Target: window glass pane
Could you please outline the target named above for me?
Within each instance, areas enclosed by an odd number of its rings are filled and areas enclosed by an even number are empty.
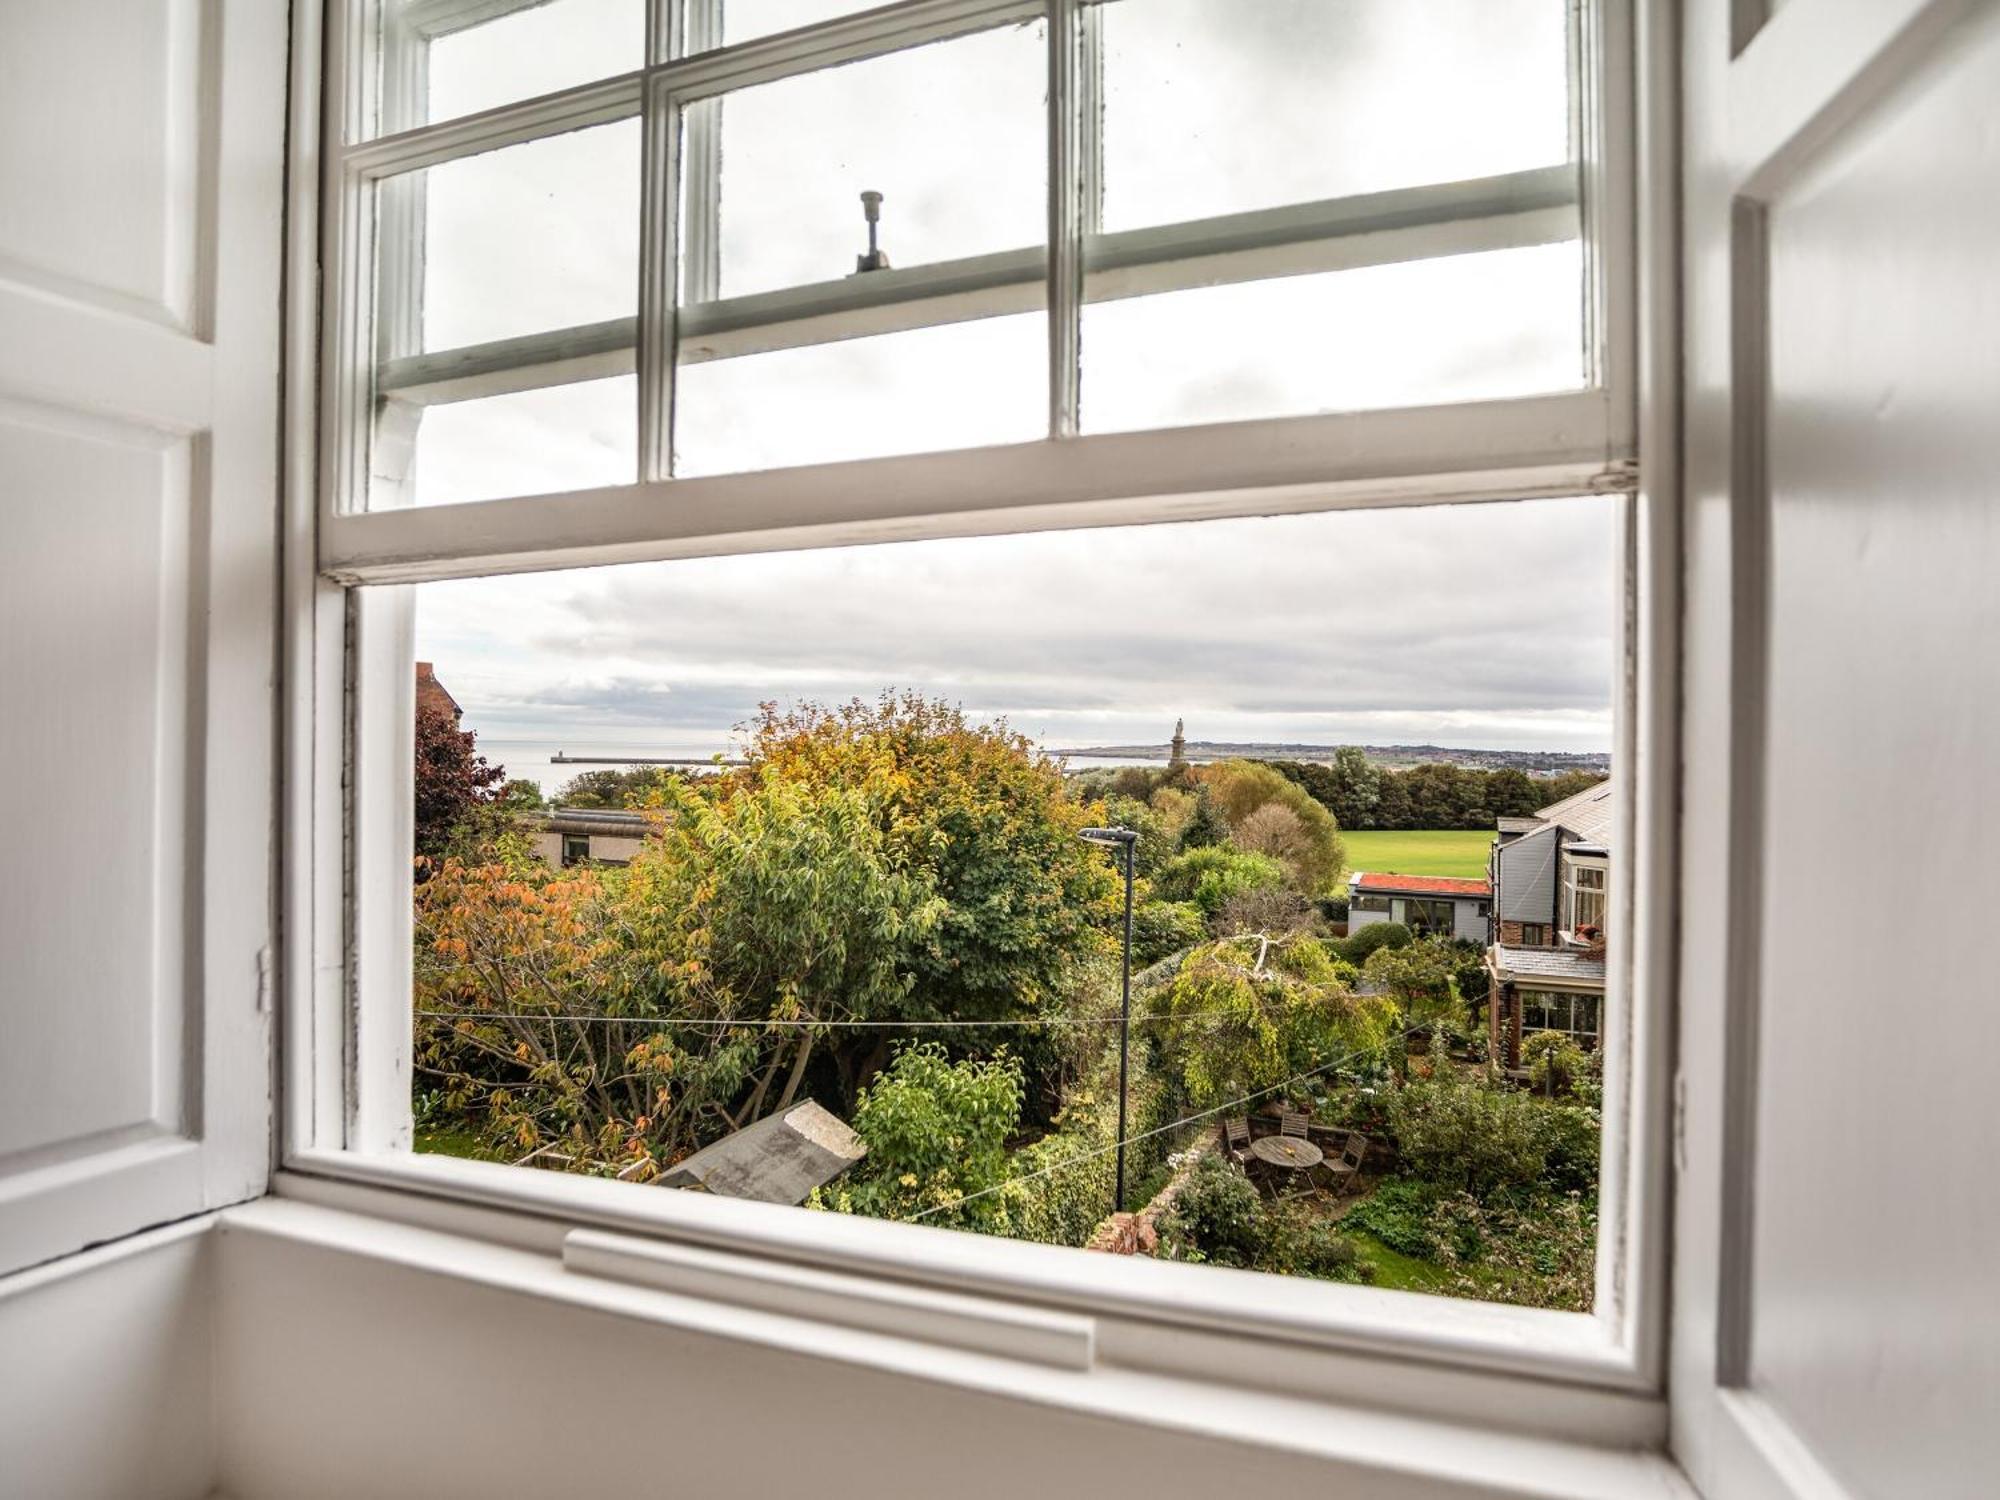
[[[643,63],[646,0],[530,0],[498,11],[491,19],[430,36],[428,42],[410,30],[411,21],[435,6],[393,5],[385,16],[383,70],[384,132],[450,119],[638,69]],[[399,77],[414,95],[405,102],[396,95]]]
[[[388,354],[447,349],[636,315],[637,294],[640,125],[636,119],[550,137],[450,162],[385,181],[378,189],[378,314]]]
[[[982,33],[752,87],[694,107],[720,117],[719,297],[729,297],[853,278],[868,241],[861,192],[882,193],[878,245],[896,270],[987,253],[1040,246],[1046,239],[1045,52],[1042,24]],[[696,238],[691,226],[699,205],[688,201],[682,237],[684,259]],[[701,283],[684,262],[684,297]]]
[[[724,40],[728,45],[821,22],[875,7],[883,0],[722,0]]]
[[[1603,499],[1341,513],[832,548],[422,584],[416,590],[418,785],[412,1015],[415,1147],[624,1181],[635,1195],[686,1187],[1079,1248],[1115,1213],[1121,1042],[1129,1040],[1126,1206],[1185,1193],[1145,1253],[1201,1264],[1581,1310],[1594,1288],[1595,1115],[1588,1094],[1502,1092],[1452,987],[1474,955],[1430,936],[1369,958],[1369,923],[1344,939],[1329,912],[1349,873],[1336,828],[1358,797],[1385,818],[1369,864],[1442,857],[1409,791],[1446,773],[1504,788],[1610,744],[1619,502]],[[1384,1151],[1389,1120],[1476,1114],[1570,1147],[1515,1155],[1435,1130],[1436,1155]],[[1138,833],[1130,1036],[1122,1020],[1123,894],[1116,855],[1080,834],[1113,823]],[[1528,994],[1532,1024],[1576,1025],[1574,1001]],[[1498,670],[1466,640],[1499,641],[1534,670]],[[1389,769],[1446,743],[1458,765]],[[1280,1104],[1309,1112],[1306,1134],[1283,1135]],[[1451,903],[1421,896],[1407,906],[1443,919]]]
[[[633,483],[637,474],[637,378],[624,376],[419,408],[389,409],[378,426],[374,508],[442,504]],[[397,443],[387,440],[400,424],[414,426],[415,437],[404,468]]]
[[[1569,6],[1560,0],[1112,0],[1100,7],[1104,80],[1101,233],[1087,244],[1081,424],[1097,431],[1495,399],[1577,389],[1586,381],[1583,263],[1570,127]],[[1357,196],[1408,192],[1391,205]],[[1253,226],[1227,217],[1261,213]]]
[[[675,473],[682,477],[1033,440],[1046,432],[1046,324],[1039,314],[1010,316],[682,365],[677,373]]]
[[[1573,242],[1092,302],[1083,310],[1081,425],[1099,431],[1496,399],[1580,388],[1583,384],[1581,266],[1579,247]]]
[[[1104,69],[1103,228],[1114,231],[1403,187],[1496,175],[1563,163],[1570,155],[1567,0],[1117,0],[1100,7]]]
[[[1044,54],[1040,23],[988,32],[764,85],[693,105],[684,115],[682,310],[674,416],[676,474],[702,474],[1034,439],[1047,431],[1043,242],[1045,237]],[[939,290],[924,268],[1010,251],[1001,274]],[[709,235],[701,151],[704,138],[718,140],[719,202]],[[884,265],[859,269],[870,245],[861,192],[881,193],[876,248]]]
[[[634,119],[530,142],[388,179],[377,187],[376,393],[367,504],[382,509],[628,483],[636,480],[636,386],[630,351],[636,328],[640,123]],[[612,324],[579,369],[576,328]],[[451,351],[523,338],[531,342],[467,361]]]

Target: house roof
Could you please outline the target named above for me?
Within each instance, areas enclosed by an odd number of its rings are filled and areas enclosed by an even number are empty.
[[[1496,946],[1494,950],[1497,969],[1503,979],[1518,980],[1540,979],[1567,984],[1572,987],[1603,987],[1606,971],[1605,961],[1601,956],[1593,958],[1574,950]]]
[[[794,1205],[802,1203],[813,1189],[827,1184],[866,1155],[866,1146],[848,1125],[810,1099],[770,1115],[688,1156],[657,1179],[661,1186],[703,1190],[723,1196]]]
[[[1381,872],[1357,872],[1351,878],[1350,885],[1355,890],[1363,891],[1456,896],[1482,899],[1490,896],[1490,887],[1486,880],[1404,875]]]
[[[419,660],[416,664],[416,701],[419,708],[433,706],[442,707],[456,720],[461,717],[462,711],[456,700],[435,676],[433,663]]]
[[[1608,780],[1540,810],[1536,816],[1545,823],[1558,824],[1585,843],[1611,848],[1613,843],[1615,815],[1614,781]]]
[[[643,837],[655,827],[659,816],[642,810],[557,807],[546,813],[529,815],[529,822],[547,832]]]

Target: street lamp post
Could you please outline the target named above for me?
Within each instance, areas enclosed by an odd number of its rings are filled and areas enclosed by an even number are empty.
[[[1116,1212],[1124,1213],[1126,1201],[1126,1149],[1133,922],[1134,852],[1139,837],[1137,830],[1121,827],[1088,827],[1080,830],[1080,837],[1086,842],[1123,848],[1124,906],[1119,1091],[1116,1154]]]

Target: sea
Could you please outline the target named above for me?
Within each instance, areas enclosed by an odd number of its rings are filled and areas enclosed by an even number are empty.
[[[701,741],[665,741],[648,743],[571,741],[559,744],[548,740],[492,737],[480,733],[475,748],[491,764],[502,766],[508,778],[535,781],[545,798],[552,797],[574,777],[591,770],[625,768],[651,759],[670,758],[707,762],[719,756],[726,760],[741,755],[741,744],[725,737]],[[1071,753],[1065,761],[1073,769],[1163,764],[1162,760],[1115,756],[1096,756]],[[561,763],[553,759],[558,755],[589,758],[589,764]]]

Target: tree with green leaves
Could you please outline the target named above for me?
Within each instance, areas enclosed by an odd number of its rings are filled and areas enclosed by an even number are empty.
[[[1406,1028],[1423,1028],[1439,1036],[1464,1032],[1465,1012],[1456,990],[1455,976],[1461,962],[1456,945],[1446,938],[1422,937],[1400,946],[1383,946],[1368,954],[1362,969],[1363,977],[1379,986],[1397,1005]]]
[[[927,1042],[904,1045],[881,1073],[861,1091],[854,1111],[853,1128],[867,1146],[868,1155],[835,1190],[821,1195],[822,1204],[878,1217],[905,1219],[926,1213],[926,1221],[944,1227],[999,1229],[1006,1215],[1006,1198],[997,1193],[963,1202],[1008,1178],[1007,1143],[1019,1121],[1024,1087],[1020,1063],[1003,1050],[990,1059],[951,1059],[942,1044]]]
[[[1288,881],[1286,868],[1270,856],[1245,852],[1225,844],[1192,848],[1172,859],[1159,871],[1154,881],[1155,890],[1167,900],[1191,902],[1210,920],[1216,919],[1233,896],[1261,888],[1283,886]]]
[[[1102,853],[1078,837],[1100,811],[1069,796],[1060,767],[1003,723],[973,724],[959,708],[912,694],[886,694],[872,704],[857,700],[838,707],[804,703],[782,712],[767,704],[750,737],[748,776],[852,789],[866,796],[890,857],[925,880],[943,906],[936,926],[910,959],[912,1015],[960,1020],[1019,1019],[1045,1012],[1065,1001],[1088,960],[1108,952],[1121,918],[1119,881]]]
[[[1200,770],[1200,783],[1227,824],[1236,847],[1273,854],[1287,867],[1297,888],[1311,898],[1333,891],[1345,868],[1345,852],[1334,817],[1302,787],[1266,763],[1232,759]]]
[[[642,809],[654,805],[676,782],[684,782],[689,778],[675,767],[641,766],[590,769],[572,777],[553,795],[552,806],[603,809]]]
[[[1199,1109],[1225,1104],[1335,1063],[1357,1071],[1381,1065],[1396,1016],[1394,1004],[1381,997],[1356,995],[1350,985],[1354,973],[1311,937],[1278,944],[1261,938],[1226,939],[1189,954],[1171,981],[1152,998],[1151,1012],[1162,1020],[1158,1043],[1190,1102]]]

